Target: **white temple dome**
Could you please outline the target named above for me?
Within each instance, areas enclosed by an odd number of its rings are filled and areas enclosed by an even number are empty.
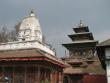
[[[40,42],[42,42],[42,34],[41,29],[38,18],[36,16],[32,10],[29,15],[21,21],[21,24],[19,30],[19,41],[25,41],[38,40]]]

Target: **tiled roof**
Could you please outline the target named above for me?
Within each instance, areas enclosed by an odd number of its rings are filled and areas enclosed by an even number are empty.
[[[90,40],[94,40],[93,36],[91,32],[80,32],[82,33],[77,33],[69,35],[68,36],[74,41],[79,40],[77,39],[83,40],[85,40],[84,36],[85,38],[86,36],[86,41],[87,39]],[[84,39],[82,39],[82,38],[83,38]]]
[[[103,68],[102,68],[99,60],[95,61],[97,60],[93,61],[94,62],[89,64],[84,61],[83,60],[83,64],[79,66],[75,67],[76,66],[72,66],[65,68],[64,69],[64,73],[67,74],[105,74],[105,72]]]
[[[4,51],[0,51],[0,58],[14,58],[27,57],[39,57],[43,56],[42,52],[39,51],[35,49],[27,49],[23,50],[10,50]]]
[[[78,65],[70,65],[69,67],[65,68],[64,69],[64,73],[67,74],[105,74],[105,72],[101,65],[101,64],[97,56],[95,56],[91,59],[81,58],[77,59],[79,58],[72,58],[74,59],[70,58],[69,60],[69,58],[66,60],[64,61],[68,63],[69,62],[75,62],[73,63],[77,62],[76,63],[82,62],[82,64]]]
[[[67,63],[72,64],[82,64],[82,61],[77,59],[73,59],[68,61],[67,62]]]
[[[110,45],[110,39],[109,39],[107,40],[106,40],[98,44],[98,46],[105,46]]]
[[[65,73],[63,74],[83,74],[84,72],[82,68],[69,67],[68,67],[66,68],[65,68],[63,72]]]
[[[5,60],[13,60],[18,58],[22,58],[20,59],[25,58],[46,58],[47,61],[51,61],[52,62],[53,61],[56,65],[57,63],[60,64],[64,66],[65,66],[67,65],[63,63],[63,61],[55,56],[49,54],[45,52],[38,49],[23,49],[21,50],[10,50],[4,51],[0,51],[0,61]]]
[[[88,64],[87,68],[84,69],[85,72],[92,74],[105,74],[105,72],[101,65],[100,61],[95,61],[91,64]]]

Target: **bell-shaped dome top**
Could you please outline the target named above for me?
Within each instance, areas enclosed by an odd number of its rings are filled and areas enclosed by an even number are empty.
[[[28,16],[21,21],[21,24],[19,30],[19,39],[20,41],[24,40],[22,41],[26,40],[24,41],[29,40],[27,41],[32,40],[39,40],[41,43],[42,39],[42,34],[41,29],[38,18],[36,16],[33,11],[31,11]]]
[[[41,31],[41,30],[38,18],[36,16],[33,11],[31,11],[28,16],[24,19],[23,20],[21,23],[20,29],[31,29],[29,28],[39,30]]]

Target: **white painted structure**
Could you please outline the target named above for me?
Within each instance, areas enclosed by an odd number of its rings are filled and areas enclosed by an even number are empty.
[[[106,61],[106,67],[107,79],[108,82],[106,83],[110,83],[110,61]],[[110,59],[110,48],[106,48],[105,51],[105,55],[106,59]]]
[[[54,56],[55,56],[55,52],[47,45],[42,42],[42,34],[40,25],[38,19],[34,13],[33,12],[32,10],[31,13],[25,18],[21,21],[21,23],[18,34],[18,41],[3,43],[0,44],[0,51],[10,50],[14,50],[25,49],[36,48],[48,53]]]
[[[32,10],[29,15],[24,19],[22,21],[19,29],[18,40],[20,41],[24,41],[37,40],[40,42],[42,42],[42,34],[41,29],[38,18],[36,16],[33,12]]]

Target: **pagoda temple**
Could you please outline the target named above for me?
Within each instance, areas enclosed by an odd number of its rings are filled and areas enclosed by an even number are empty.
[[[98,42],[99,41],[94,40],[94,38],[92,34],[92,32],[90,32],[88,26],[84,25],[81,20],[79,24],[77,27],[73,28],[73,29],[75,33],[70,35],[68,35],[71,39],[73,41],[72,43],[62,44],[69,52],[69,55],[66,55],[66,57],[62,58],[63,61],[68,63],[69,65],[70,63],[70,67],[65,68],[63,72],[64,72],[64,82],[67,83],[97,83],[97,82],[85,82],[85,80],[87,81],[87,79],[86,75],[100,75],[105,74],[104,70],[101,67],[100,62],[96,53],[96,46]],[[96,78],[95,76],[94,78]],[[93,78],[92,80],[94,80]],[[103,83],[102,81],[101,83]]]
[[[72,40],[74,42],[65,44],[62,45],[67,48],[69,51],[69,57],[74,58],[76,57],[79,58],[77,57],[82,58],[92,58],[94,55],[95,51],[95,47],[98,42],[94,40],[93,36],[91,32],[89,32],[88,26],[85,26],[84,23],[83,25],[81,21],[79,25],[77,28],[73,28],[73,29],[75,32],[75,34],[69,35],[68,35]]]
[[[17,41],[2,43],[0,43],[0,83],[62,83],[63,81],[63,67],[64,69],[67,65],[64,64],[62,60],[57,58],[54,50],[51,49],[46,43],[42,41],[42,33],[39,21],[37,17],[33,11],[31,11],[28,16],[25,17],[20,23],[20,25],[17,38],[19,40]]]

